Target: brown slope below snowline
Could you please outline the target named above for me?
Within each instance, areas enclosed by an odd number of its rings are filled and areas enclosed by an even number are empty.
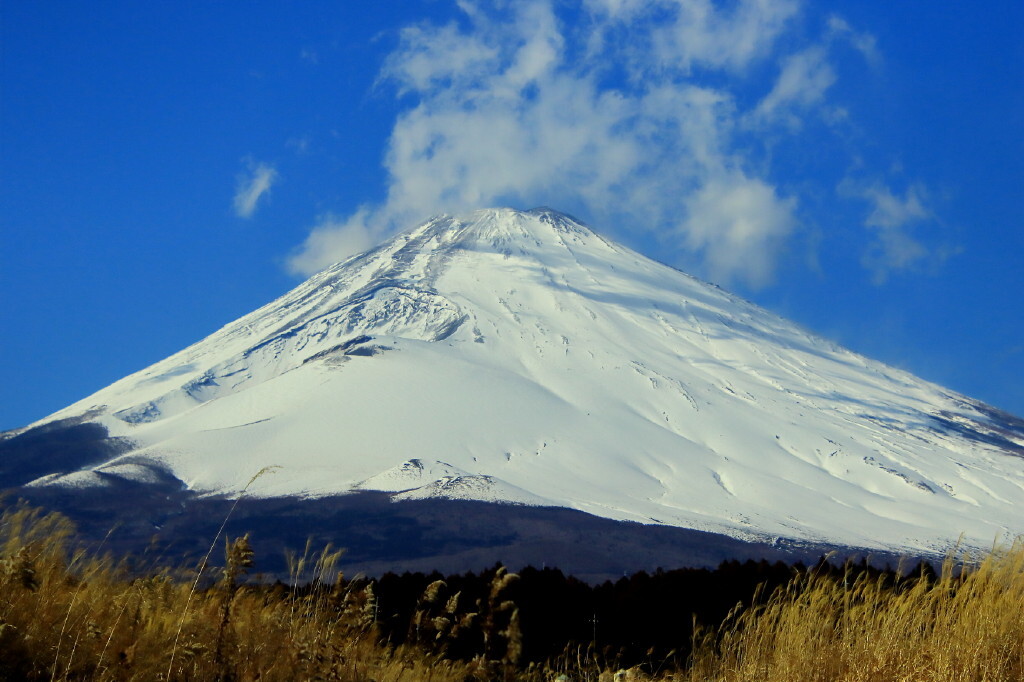
[[[691,680],[929,680],[1024,680],[1024,545],[998,551],[965,569],[949,560],[938,575],[924,567],[905,577],[860,565],[800,567],[731,561],[714,570],[665,571],[592,586],[549,569],[510,574],[501,568],[461,576],[389,575],[377,580],[336,578],[338,556],[329,553],[292,560],[292,581],[306,586],[243,584],[243,574],[255,570],[246,540],[228,545],[225,568],[206,568],[204,581],[192,571],[151,568],[140,578],[125,563],[74,548],[71,525],[62,517],[21,508],[0,517],[0,648],[3,679],[161,679],[282,679],[421,680],[552,679],[563,672],[571,679],[599,680],[602,671],[638,665],[662,679]],[[695,612],[703,626],[688,634]],[[755,604],[726,614],[737,601]],[[764,581],[758,599],[753,585]]]

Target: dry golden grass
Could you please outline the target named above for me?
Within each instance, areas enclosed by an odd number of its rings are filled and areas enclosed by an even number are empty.
[[[311,591],[272,590],[237,584],[238,572],[231,579],[231,561],[214,586],[198,590],[188,575],[163,570],[144,578],[134,578],[110,557],[93,557],[81,551],[69,552],[72,524],[60,516],[23,508],[5,512],[0,521],[0,679],[79,680],[286,680],[317,679],[442,682],[467,679],[473,666],[433,659],[414,649],[381,647],[363,612],[365,595],[345,593],[338,584]],[[298,560],[311,568],[308,575],[296,574],[295,579],[319,579],[330,573],[339,555],[327,552]]]
[[[865,574],[845,580],[806,574],[770,597],[764,605],[743,612],[716,633],[707,633],[696,649],[688,679],[721,682],[821,681],[835,682],[1024,681],[1024,544],[1019,540],[1009,548],[997,549],[978,561],[945,562],[937,579],[909,579],[897,590],[881,578],[871,579]]]
[[[411,646],[391,647],[379,641],[373,587],[336,580],[339,552],[307,552],[291,561],[293,582],[319,584],[318,590],[249,585],[242,580],[253,558],[244,537],[226,544],[224,568],[186,571],[163,569],[141,578],[113,558],[74,549],[72,524],[60,516],[18,506],[0,517],[0,680],[358,680],[426,682],[505,680],[602,682],[653,679],[640,671],[604,671],[585,647],[542,665],[516,666],[518,629],[515,604],[502,602],[493,614],[513,614],[502,633],[509,639],[502,661],[451,662]],[[973,563],[947,561],[937,579],[906,579],[896,590],[888,581],[851,573],[844,579],[806,573],[753,608],[739,611],[716,630],[706,630],[697,637],[689,670],[657,670],[654,679],[696,682],[785,681],[1024,681],[1024,545],[1019,542]],[[433,603],[429,588],[421,599],[424,610]],[[500,572],[494,580],[509,582],[515,577]],[[492,601],[502,600],[500,586],[493,588]]]

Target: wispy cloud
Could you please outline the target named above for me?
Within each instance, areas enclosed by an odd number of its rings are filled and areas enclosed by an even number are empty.
[[[772,89],[758,104],[753,113],[753,117],[762,121],[781,117],[785,117],[789,125],[794,127],[799,126],[799,120],[791,111],[812,107],[823,101],[827,90],[832,86],[836,79],[835,73],[828,61],[826,50],[821,46],[814,46],[785,58],[782,63],[780,73]]]
[[[368,209],[362,208],[345,219],[332,214],[325,214],[318,219],[302,247],[288,261],[288,269],[293,274],[303,275],[318,271],[334,263],[372,247],[381,236],[370,224]]]
[[[254,214],[262,197],[267,194],[278,177],[277,171],[270,165],[262,162],[257,163],[251,160],[246,160],[246,170],[238,176],[234,198],[234,208],[237,215],[243,218],[249,218]]]
[[[829,43],[841,34],[847,40],[855,33],[837,18],[815,39],[800,40],[789,32],[802,7],[794,0],[739,0],[725,4],[702,0],[583,0],[573,21],[560,20],[555,0],[524,0],[506,5],[459,0],[460,20],[442,24],[422,23],[402,29],[398,46],[387,58],[377,84],[392,87],[405,107],[394,122],[384,160],[389,179],[385,201],[361,207],[350,216],[319,222],[290,260],[290,269],[305,274],[348,255],[352,246],[438,212],[456,212],[488,205],[561,206],[619,230],[647,230],[661,241],[668,257],[701,261],[708,276],[759,286],[771,282],[779,255],[800,224],[797,198],[770,177],[766,143],[750,138],[751,120],[759,130],[799,131],[797,117],[815,108],[836,120],[842,110],[825,102],[837,76],[829,61]],[[779,65],[778,78],[762,96],[750,100],[747,75],[757,66]]]
[[[910,185],[901,196],[881,181],[859,188],[848,181],[839,187],[841,192],[858,196],[868,203],[869,212],[863,223],[873,234],[861,262],[871,271],[873,280],[877,284],[883,284],[894,272],[907,271],[927,261],[943,260],[951,254],[950,250],[930,248],[913,233],[916,228],[935,219],[932,210],[927,207],[928,195],[926,188],[920,183]]]
[[[828,39],[840,38],[845,40],[861,53],[864,59],[873,66],[881,65],[882,57],[878,49],[876,38],[871,34],[854,30],[846,20],[833,14],[828,21],[829,32]]]
[[[301,155],[309,153],[310,148],[310,136],[302,136],[300,137],[294,137],[290,138],[285,142],[286,146],[297,154]]]
[[[869,226],[885,229],[896,229],[901,228],[909,223],[926,219],[932,216],[931,210],[925,208],[924,201],[926,191],[921,184],[909,186],[901,199],[890,188],[880,183],[876,183],[862,190],[862,194],[871,204],[872,209],[864,224]]]
[[[770,54],[775,42],[798,12],[800,4],[794,0],[751,0],[734,3],[729,9],[708,0],[679,0],[675,2],[631,3],[634,7],[643,7],[656,16],[670,8],[674,11],[670,20],[659,24],[653,31],[654,40],[661,67],[689,71],[696,67],[707,67],[737,71],[744,69],[753,62]],[[603,4],[613,6],[623,4],[612,0]]]

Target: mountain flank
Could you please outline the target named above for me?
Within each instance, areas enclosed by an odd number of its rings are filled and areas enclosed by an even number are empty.
[[[636,557],[635,567],[746,556],[743,543],[761,553],[839,547],[883,553],[942,554],[958,541],[981,548],[1024,531],[1019,510],[1024,500],[1024,420],[829,342],[762,308],[602,237],[572,217],[550,210],[487,209],[460,216],[439,216],[313,276],[290,292],[181,351],[0,440],[0,486],[69,510],[92,523],[121,518],[137,537],[158,532],[174,543],[197,531],[195,519],[244,494],[241,517],[337,539],[329,530],[358,518],[374,541],[345,536],[369,571],[406,562],[424,570],[476,568],[511,554],[524,559],[585,556],[580,569],[597,575],[623,571],[622,552]],[[401,557],[385,548],[401,536],[400,527],[416,528]],[[629,529],[605,548],[585,538],[618,537],[612,527]],[[417,555],[420,540],[435,549]]]

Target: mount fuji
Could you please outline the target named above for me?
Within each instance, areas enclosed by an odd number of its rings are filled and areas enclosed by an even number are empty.
[[[151,526],[158,529],[192,500],[290,500],[308,510],[331,501],[373,498],[379,514],[403,504],[459,501],[513,515],[547,510],[646,528],[677,528],[768,547],[781,545],[834,546],[931,556],[959,543],[981,548],[1024,531],[1024,420],[838,346],[742,299],[604,238],[567,215],[551,210],[488,209],[461,216],[439,216],[315,275],[287,294],[171,356],[23,429],[0,434],[0,485],[32,498],[112,500],[133,491],[131,515],[174,496],[175,502]]]

